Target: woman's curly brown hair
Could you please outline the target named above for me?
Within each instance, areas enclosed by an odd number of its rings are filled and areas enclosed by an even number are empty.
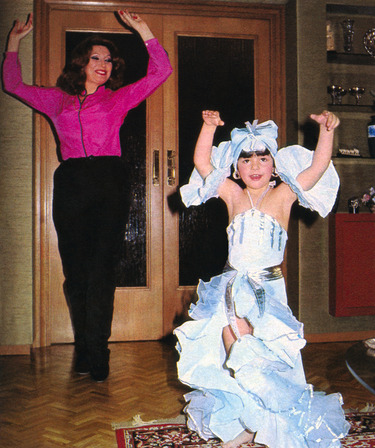
[[[93,46],[97,45],[106,47],[110,51],[112,62],[112,69],[111,76],[105,84],[106,87],[112,90],[116,90],[124,84],[123,77],[125,66],[123,59],[120,57],[116,46],[109,40],[103,38],[99,35],[94,35],[85,39],[74,48],[70,62],[67,63],[57,81],[56,85],[68,94],[73,95],[81,94],[85,89],[86,76],[85,69],[89,61]]]

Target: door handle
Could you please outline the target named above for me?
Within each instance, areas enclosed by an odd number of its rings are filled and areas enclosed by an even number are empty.
[[[176,177],[176,170],[175,159],[176,155],[175,151],[169,150],[167,152],[167,182],[168,186],[173,186],[175,185]]]
[[[160,161],[159,150],[154,150],[153,153],[153,158],[152,177],[152,182],[154,186],[159,186],[160,182]]]

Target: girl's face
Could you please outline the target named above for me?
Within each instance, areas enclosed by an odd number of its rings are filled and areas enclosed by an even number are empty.
[[[103,85],[107,82],[111,75],[112,69],[112,58],[110,53],[107,47],[98,45],[94,45],[92,49],[90,54],[89,61],[85,68],[86,77],[86,81],[85,85],[87,94],[90,94],[96,91],[99,86]]]
[[[237,167],[240,176],[243,181],[247,187],[251,188],[256,189],[262,188],[268,185],[272,176],[273,170],[273,157],[269,154],[264,154],[264,155],[253,152],[247,157],[239,157]]]

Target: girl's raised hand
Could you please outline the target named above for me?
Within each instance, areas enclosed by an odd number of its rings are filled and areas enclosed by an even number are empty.
[[[331,112],[324,110],[320,115],[312,114],[311,113],[310,118],[317,122],[320,126],[324,127],[327,131],[331,131],[335,129],[335,128],[339,126],[340,122],[339,118],[334,114]]]
[[[217,111],[206,110],[202,112],[202,117],[204,121],[205,124],[209,126],[223,126],[225,123],[221,120],[220,115],[218,111]]]

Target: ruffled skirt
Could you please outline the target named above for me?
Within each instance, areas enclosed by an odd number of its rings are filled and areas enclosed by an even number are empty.
[[[195,390],[184,396],[188,403],[185,409],[188,419],[188,426],[206,440],[217,437],[226,442],[235,438],[246,429],[256,433],[255,441],[271,448],[332,448],[340,446],[340,439],[347,434],[349,427],[342,409],[342,399],[340,394],[326,395],[314,392],[312,386],[306,383],[300,353],[305,343],[302,324],[295,319],[287,305],[284,280],[265,281],[261,284],[265,292],[265,306],[261,313],[256,297],[247,277],[233,270],[213,278],[207,283],[201,281],[198,286],[198,303],[192,306],[189,313],[193,320],[186,322],[175,330],[178,341],[177,348],[180,354],[178,373],[180,381]],[[226,287],[232,279],[232,294],[237,316],[246,318],[254,328],[253,335],[246,335],[234,341],[228,357],[223,344],[222,331],[228,324],[225,300]]]

